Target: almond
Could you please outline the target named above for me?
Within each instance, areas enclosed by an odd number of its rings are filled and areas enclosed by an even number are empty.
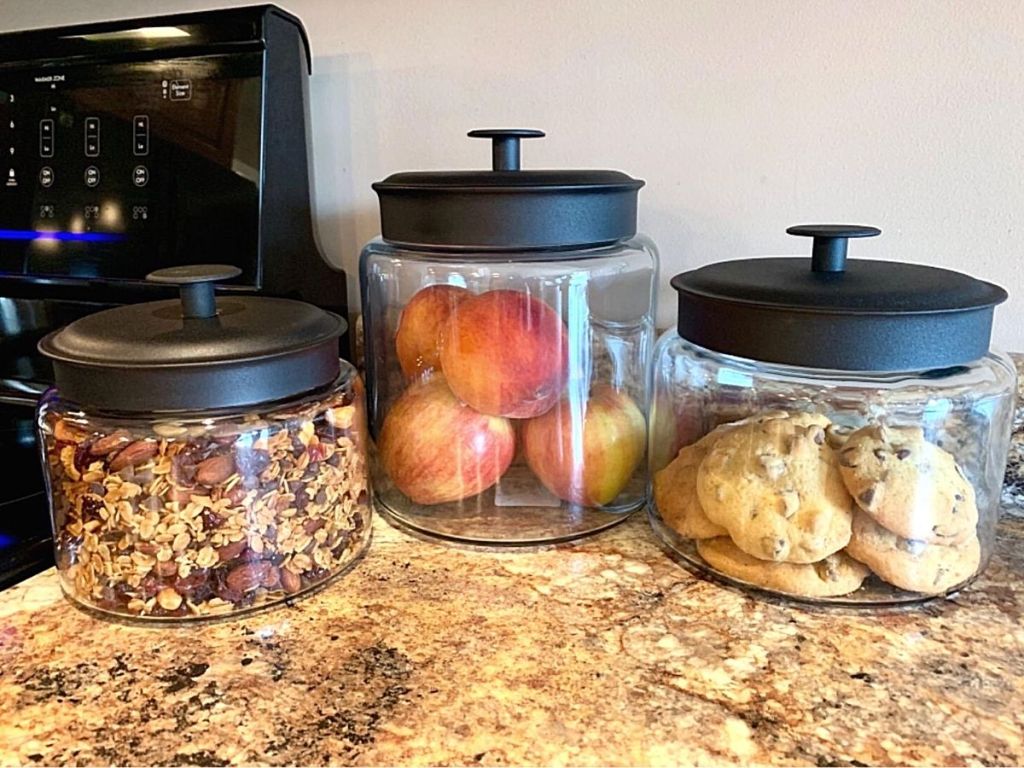
[[[240,556],[245,548],[247,543],[245,539],[225,545],[217,550],[221,562],[227,562]]]
[[[226,584],[229,589],[242,593],[252,591],[261,586],[266,579],[270,578],[271,570],[276,570],[270,563],[259,561],[240,565],[232,569],[226,577]]]
[[[289,594],[293,594],[297,592],[301,589],[301,580],[300,576],[287,569],[280,569],[280,583],[283,590]]]
[[[196,466],[196,482],[209,487],[225,482],[235,471],[235,464],[231,455],[224,454],[208,458]]]
[[[158,443],[140,440],[131,443],[117,453],[111,461],[109,467],[111,471],[116,472],[127,467],[140,464],[154,457],[158,451]]]
[[[110,434],[97,439],[90,447],[90,453],[95,456],[105,456],[114,452],[122,448],[131,441],[130,434],[125,430],[118,430]]]

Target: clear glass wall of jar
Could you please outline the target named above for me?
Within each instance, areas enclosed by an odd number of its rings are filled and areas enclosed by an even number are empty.
[[[129,619],[177,621],[226,615],[278,603],[317,588],[347,570],[365,552],[371,537],[371,511],[363,387],[353,367],[342,361],[340,377],[330,386],[312,394],[261,406],[198,413],[142,414],[83,409],[52,388],[40,403],[37,420],[51,506],[58,573],[67,596],[86,608]]]
[[[379,448],[374,477],[377,508],[398,522],[424,533],[479,544],[528,544],[569,539],[614,525],[646,502],[646,446],[647,368],[654,341],[654,299],[659,269],[653,244],[642,236],[598,247],[528,253],[474,253],[402,248],[377,239],[365,248],[361,260],[370,424]]]
[[[861,605],[909,602],[950,593],[966,585],[986,567],[993,549],[1015,392],[1015,370],[1005,356],[989,351],[994,307],[1007,298],[1002,288],[961,273],[900,261],[847,259],[848,239],[881,235],[878,228],[843,224],[790,226],[788,234],[814,238],[810,256],[742,259],[707,265],[672,278],[679,297],[677,327],[659,340],[653,364],[651,426],[652,524],[663,540],[697,570],[744,587],[805,600]]]
[[[879,373],[821,370],[752,361],[712,352],[684,340],[673,329],[662,336],[655,350],[651,415],[652,523],[662,539],[694,567],[730,582],[812,600],[860,604],[899,603],[956,591],[985,569],[993,549],[1015,389],[1014,367],[1004,355],[992,353],[972,364],[941,370]],[[774,562],[775,546],[801,547],[796,536],[779,545],[752,517],[806,502],[812,488],[851,513],[846,543],[824,556]],[[768,478],[788,472],[792,486],[769,498],[756,478]],[[809,540],[830,538],[829,529],[808,535]],[[816,471],[812,478],[800,475],[810,466]]]

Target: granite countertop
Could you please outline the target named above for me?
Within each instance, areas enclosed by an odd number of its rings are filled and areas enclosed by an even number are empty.
[[[985,575],[957,596],[913,608],[871,612],[816,609],[760,600],[697,578],[673,562],[656,544],[640,514],[614,530],[570,546],[494,553],[445,547],[408,537],[378,518],[372,550],[352,573],[297,604],[218,623],[156,628],[105,622],[73,608],[62,596],[52,569],[0,594],[0,764],[266,764],[461,765],[516,764],[585,765],[751,763],[826,765],[895,764],[1024,764],[1024,379],[1024,356],[1016,356],[1023,391],[1010,456],[996,555]]]
[[[874,613],[812,609],[761,601],[690,575],[660,551],[639,514],[622,526],[573,546],[494,553],[444,547],[414,539],[377,520],[372,550],[351,574],[298,603],[225,622],[178,628],[150,628],[105,622],[74,609],[61,597],[53,570],[0,594],[0,764],[504,764],[599,765],[751,762],[818,765],[899,764],[1021,764],[1024,760],[1024,518],[1005,516],[994,562],[985,576],[958,596],[914,608]]]

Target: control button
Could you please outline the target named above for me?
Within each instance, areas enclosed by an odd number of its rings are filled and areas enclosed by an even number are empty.
[[[95,187],[99,184],[100,178],[99,169],[93,165],[86,168],[84,175],[85,184],[89,187]]]
[[[143,220],[148,220],[148,206],[137,205],[132,207],[132,219],[136,221]]]
[[[11,167],[8,171],[7,177],[5,183],[6,187],[14,187],[18,186],[15,169]]]
[[[100,210],[100,205],[84,205],[83,210],[84,218],[88,221],[98,220],[99,216]]]
[[[170,99],[175,101],[190,100],[192,96],[192,84],[190,80],[173,80],[170,84]]]
[[[39,182],[42,187],[47,188],[51,187],[54,181],[54,174],[52,168],[45,166],[39,171]]]
[[[38,213],[38,219],[51,219],[55,218],[55,206],[51,204],[44,204],[39,206]]]
[[[54,156],[54,119],[42,119],[39,125],[40,156],[46,158]]]
[[[137,165],[133,171],[133,184],[137,187],[144,187],[148,182],[148,169],[143,165]]]
[[[149,119],[147,115],[136,115],[133,119],[133,152],[135,156],[144,156],[148,155],[149,149]]]
[[[86,117],[84,123],[85,129],[85,154],[89,157],[98,157],[100,153],[100,120],[96,117]]]

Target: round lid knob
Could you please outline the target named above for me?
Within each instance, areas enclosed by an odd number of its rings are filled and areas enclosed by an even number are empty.
[[[180,299],[182,307],[182,316],[186,318],[210,318],[216,315],[214,283],[232,279],[241,274],[241,270],[235,266],[202,264],[204,265],[187,265],[160,269],[147,274],[146,280],[154,283],[175,284],[180,287]]]
[[[545,135],[543,131],[532,129],[476,129],[469,132],[468,136],[474,138],[490,138],[492,142],[492,171],[519,171],[521,166],[520,151],[521,138],[543,138]]]
[[[194,265],[157,270],[146,279],[180,286],[180,299],[120,306],[85,316],[48,335],[38,344],[41,353],[53,360],[55,383],[67,400],[105,410],[150,413],[195,411],[253,405],[289,398],[327,385],[339,375],[338,340],[346,325],[342,318],[309,304],[287,299],[237,294],[215,297],[214,283],[238,276],[236,267],[220,265]]]
[[[637,193],[644,183],[618,171],[592,170],[523,170],[521,159],[521,140],[545,137],[542,131],[531,129],[479,129],[468,132],[470,137],[491,139],[491,170],[418,172],[400,172],[372,185],[380,200],[382,237],[388,242],[404,247],[429,248],[442,256],[449,250],[462,259],[466,251],[501,251],[514,260],[516,252],[598,246],[631,237],[636,233]]]
[[[955,271],[902,262],[847,258],[848,239],[880,235],[879,228],[850,225],[804,225],[788,228],[787,233],[813,238],[811,259],[796,257],[743,259],[712,264],[674,276],[672,284],[679,294],[678,329],[682,337],[708,349],[753,360],[824,369],[874,371],[914,371],[961,365],[982,358],[989,348],[994,307],[1008,297],[1002,288]]]
[[[874,237],[881,234],[881,230],[875,227],[854,225],[798,225],[787,228],[788,234],[813,238],[811,270],[818,272],[841,272],[845,270],[848,238]]]

